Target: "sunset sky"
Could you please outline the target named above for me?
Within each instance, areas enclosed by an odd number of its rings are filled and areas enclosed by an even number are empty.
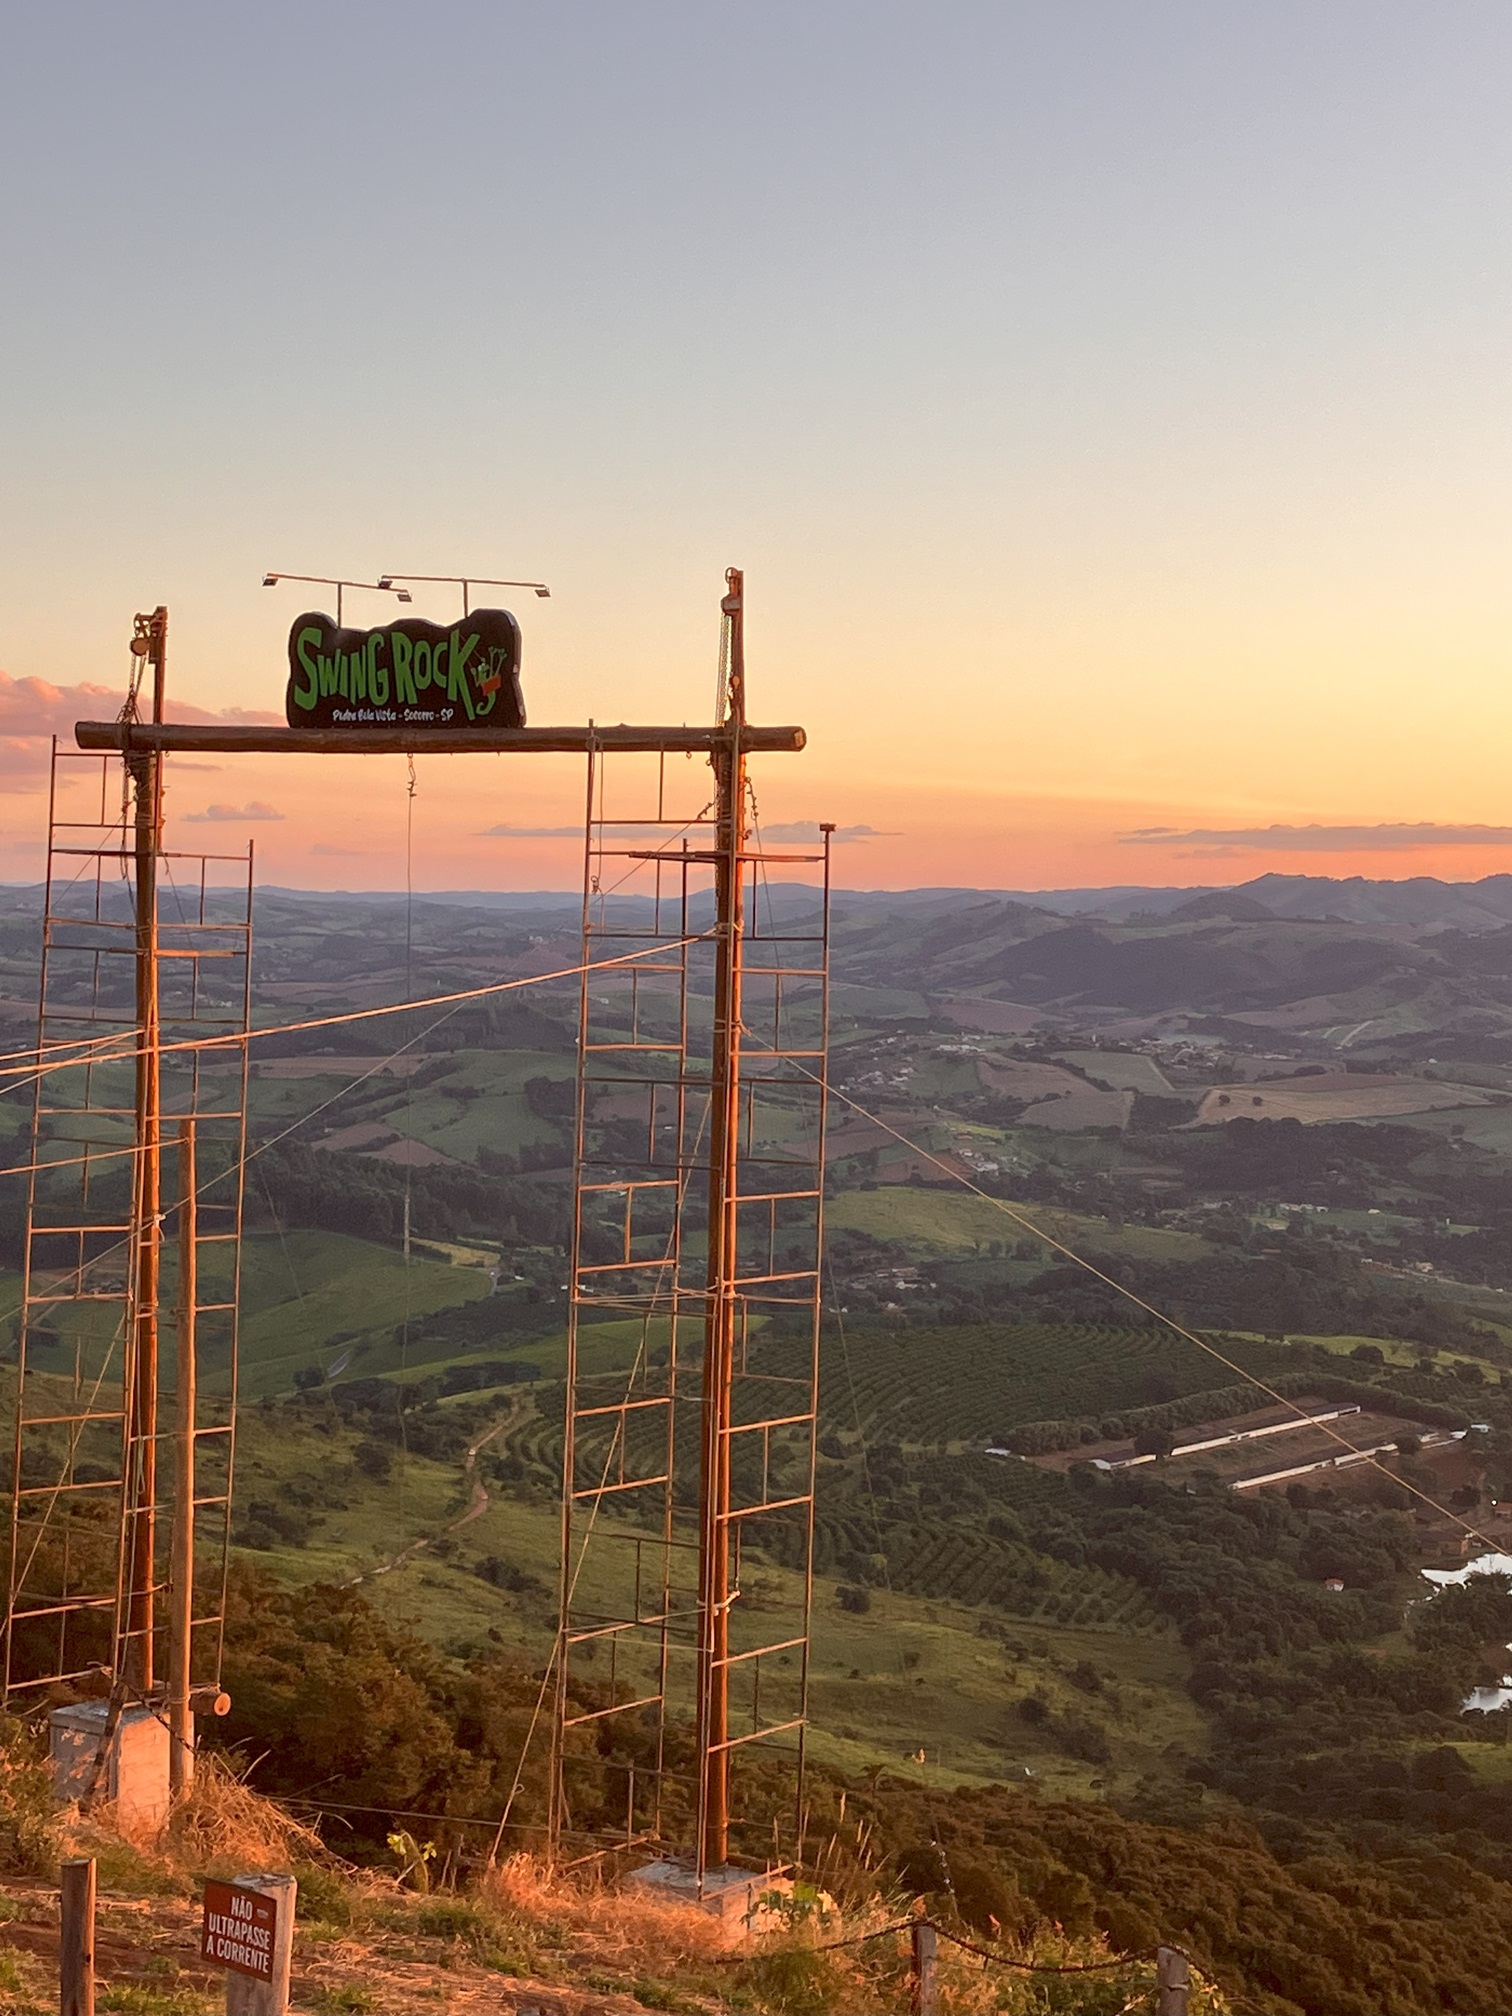
[[[747,568],[753,713],[809,727],[810,749],[757,768],[764,818],[840,822],[844,886],[1238,882],[1270,869],[1467,878],[1512,867],[1512,651],[1509,640],[1512,13],[1502,1],[1268,0],[1257,6],[1078,0],[448,3],[84,4],[5,7],[0,445],[0,880],[35,877],[45,830],[45,734],[113,708],[134,611],[168,603],[178,710],[282,712],[285,636],[303,593],[259,586],[264,570],[465,572],[545,578],[552,600],[517,595],[531,721],[703,720],[711,709],[723,567]],[[403,878],[403,759],[303,759],[170,767],[173,841],[256,846],[265,881],[390,888]],[[569,888],[582,783],[570,763],[422,758],[414,878],[430,888]],[[378,596],[351,598],[349,617],[394,613]]]

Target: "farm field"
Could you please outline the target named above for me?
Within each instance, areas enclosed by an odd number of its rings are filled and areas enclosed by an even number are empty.
[[[1463,1103],[1463,1093],[1457,1090],[1456,1102],[1437,1110],[1404,1115],[1402,1123],[1443,1137],[1460,1138],[1476,1146],[1504,1156],[1512,1156],[1512,1105],[1502,1103],[1474,1106]]]
[[[1121,1130],[1127,1125],[1132,1110],[1133,1092],[1126,1090],[1104,1091],[1078,1082],[1075,1090],[1040,1101],[1026,1108],[1020,1119],[1019,1125],[1068,1132],[1108,1128]]]
[[[512,1149],[564,1143],[564,1124],[537,1111],[524,1089],[531,1080],[571,1081],[575,1068],[571,1055],[559,1050],[500,1050],[413,1053],[399,1058],[310,1056],[256,1062],[249,1087],[249,1113],[254,1126],[285,1128],[302,1121],[301,1137],[308,1146],[382,1153],[370,1144],[382,1135],[400,1134],[454,1161],[472,1162],[480,1147],[509,1143]],[[354,1136],[351,1130],[358,1125],[375,1130],[367,1141]]]
[[[322,1230],[248,1233],[243,1247],[243,1314],[241,1332],[241,1382],[248,1400],[291,1390],[294,1372],[334,1357],[346,1345],[353,1350],[353,1377],[396,1368],[400,1357],[392,1336],[398,1324],[488,1296],[489,1280],[480,1270],[417,1257],[407,1266],[398,1251]],[[424,1345],[417,1345],[410,1363],[415,1370],[425,1357]]]
[[[1297,1119],[1306,1124],[1384,1118],[1449,1108],[1470,1108],[1488,1103],[1472,1092],[1422,1079],[1340,1074],[1321,1074],[1297,1080],[1233,1083],[1212,1087],[1201,1100],[1194,1125],[1216,1125],[1238,1118]]]
[[[869,1190],[848,1190],[830,1199],[825,1209],[829,1231],[853,1230],[896,1244],[917,1255],[976,1253],[995,1242],[1013,1242],[1033,1235],[986,1197],[937,1186],[888,1185]],[[1038,1205],[1020,1206],[1024,1217],[1077,1250],[1119,1253],[1145,1259],[1182,1261],[1200,1258],[1209,1248],[1200,1235],[1176,1229],[1130,1225],[1114,1228],[1105,1220]]]
[[[1408,1340],[1350,1335],[1308,1334],[1295,1336],[1292,1341],[1314,1344],[1346,1360],[1359,1345],[1370,1345],[1379,1349],[1388,1365],[1412,1367],[1424,1359],[1438,1367],[1451,1369],[1458,1364],[1475,1365],[1492,1384],[1501,1377],[1501,1367],[1468,1351],[1446,1349],[1430,1350]],[[1469,1392],[1462,1395],[1469,1405]]]
[[[984,997],[948,996],[939,1003],[942,1014],[960,1027],[980,1030],[985,1033],[1005,1035],[1025,1035],[1049,1018],[1043,1010]]]
[[[1098,1049],[1060,1052],[1062,1059],[1115,1089],[1171,1097],[1175,1090],[1155,1059],[1142,1053],[1128,1053]]]

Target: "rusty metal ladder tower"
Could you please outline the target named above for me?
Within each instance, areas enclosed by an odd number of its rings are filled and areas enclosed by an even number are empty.
[[[32,1145],[21,1301],[16,1338],[3,1679],[7,1702],[70,1694],[165,1711],[173,1738],[169,1765],[178,1790],[192,1774],[191,1690],[218,1691],[232,1487],[251,945],[252,856],[172,853],[163,848],[161,753],[83,754],[53,747]],[[136,619],[133,693],[150,670],[152,720],[162,722],[166,610]],[[165,1262],[173,1290],[172,1351],[161,1352]],[[171,1367],[173,1408],[168,1426],[159,1385]],[[176,1181],[164,1191],[165,1148]]]
[[[732,569],[725,594],[712,795],[703,769],[589,748],[583,964],[638,946],[652,954],[629,969],[583,977],[581,1006],[562,1504],[562,1557],[550,1819],[552,1854],[563,1861],[641,1845],[689,1849],[699,1888],[737,1854],[766,1860],[796,1853],[808,1687],[828,1008],[829,828],[802,852],[761,846],[747,771],[742,576]],[[754,1743],[794,1752],[792,1829],[775,1812],[731,1810],[737,1756]],[[767,886],[770,865],[802,863],[819,878],[803,895]]]

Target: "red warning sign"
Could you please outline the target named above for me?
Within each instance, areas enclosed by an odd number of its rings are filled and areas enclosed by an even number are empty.
[[[260,1893],[217,1880],[205,1881],[202,1928],[202,1958],[208,1962],[267,1982],[273,1979],[273,1953],[277,1913],[276,1900]]]

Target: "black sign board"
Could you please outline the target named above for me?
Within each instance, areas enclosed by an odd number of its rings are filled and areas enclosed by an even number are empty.
[[[445,733],[470,727],[521,728],[526,723],[519,676],[520,630],[512,613],[484,608],[447,627],[407,618],[374,630],[339,628],[327,614],[300,615],[290,630],[286,717],[291,727],[343,729],[402,727]]]

